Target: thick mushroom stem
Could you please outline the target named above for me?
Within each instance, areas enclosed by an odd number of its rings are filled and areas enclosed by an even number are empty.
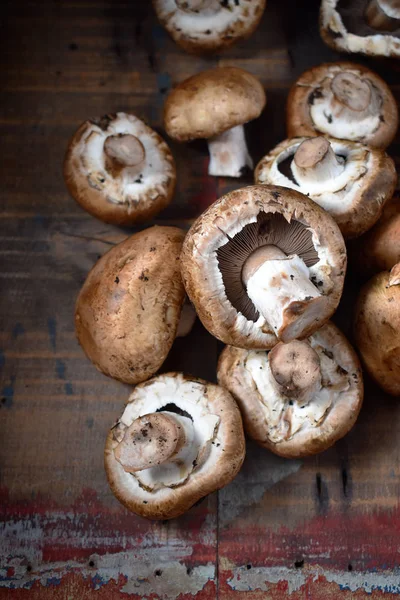
[[[387,287],[395,286],[396,285],[400,285],[400,263],[395,264],[390,271],[388,283]]]
[[[187,12],[198,13],[210,10],[217,11],[220,7],[220,3],[216,0],[175,0],[177,5],[180,10]]]
[[[291,166],[291,170],[298,184],[310,184],[324,182],[335,178],[341,174],[345,168],[343,159],[336,156],[328,140],[323,137],[315,137],[303,141],[296,150]]]
[[[371,0],[368,5],[365,12],[365,17],[368,24],[374,29],[384,31],[393,31],[400,28],[400,0]]]
[[[193,306],[186,296],[182,309],[179,321],[177,330],[176,337],[184,337],[188,335],[191,331],[195,322],[197,315],[195,310]]]
[[[253,162],[248,150],[243,126],[239,125],[228,130],[219,135],[209,139],[208,142],[210,157],[209,170],[208,168],[209,175],[215,176],[240,177],[246,168],[253,169]]]
[[[359,76],[353,73],[344,71],[337,74],[331,81],[331,86],[332,96],[330,102],[330,109],[333,117],[344,122],[352,123],[363,120],[369,116],[373,116],[379,114],[379,96],[369,81],[361,79]]]
[[[308,268],[298,255],[288,256],[275,246],[268,245],[260,248],[251,254],[245,263],[242,272],[242,280],[247,289],[247,293],[254,305],[267,322],[279,339],[286,342],[301,336],[308,326],[317,320],[324,300],[320,293],[310,280]]]
[[[146,156],[145,149],[143,145],[138,138],[130,134],[119,134],[106,137],[104,145],[105,163],[106,169],[110,172],[113,177],[117,177],[121,176],[126,177],[129,182],[133,181],[143,168]]]
[[[122,439],[114,451],[116,460],[120,462],[125,471],[132,473],[153,467],[173,460],[181,451],[191,437],[188,428],[192,426],[190,419],[168,412],[159,412],[145,415],[136,419],[126,430]]]
[[[302,405],[307,404],[321,387],[321,374],[320,361],[318,355],[307,341],[294,340],[287,344],[279,343],[269,352],[268,357],[271,372],[273,376],[272,381],[278,392]]]

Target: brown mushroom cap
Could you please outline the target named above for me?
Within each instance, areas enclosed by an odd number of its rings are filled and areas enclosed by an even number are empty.
[[[179,5],[184,5],[184,2],[175,2],[175,0],[153,0],[153,5],[160,23],[168,32],[176,43],[189,53],[199,54],[216,53],[250,37],[257,27],[262,17],[265,8],[266,0],[254,0],[250,2],[238,2],[234,0],[226,0],[222,2],[216,0],[206,3],[197,2],[196,12],[182,10]],[[201,4],[208,5],[203,8]]]
[[[382,389],[393,395],[400,395],[400,282],[399,277],[400,265],[396,264],[391,270],[377,274],[362,288],[356,305],[354,327],[354,333],[356,345],[360,352],[363,361],[368,371]]]
[[[69,193],[87,212],[105,222],[121,225],[131,225],[152,218],[170,203],[175,189],[176,173],[174,159],[166,142],[154,131],[134,115],[118,113],[87,121],[81,125],[70,141],[64,161],[64,177]]]
[[[236,190],[220,198],[197,219],[186,236],[181,255],[182,275],[186,290],[204,326],[216,337],[227,344],[247,348],[272,348],[278,340],[267,322],[261,327],[256,324],[259,316],[247,293],[242,281],[242,268],[248,257],[259,247],[269,244],[278,246],[284,253],[298,255],[309,268],[311,280],[321,294],[322,306],[314,322],[301,335],[308,336],[327,321],[336,308],[341,296],[346,266],[346,251],[342,235],[333,219],[317,205],[298,192],[277,186],[257,185]]]
[[[136,387],[130,397],[122,416],[108,434],[105,449],[105,469],[110,486],[117,499],[134,513],[150,519],[169,519],[181,515],[203,497],[225,486],[235,477],[241,466],[245,455],[245,443],[242,422],[238,407],[229,392],[221,387],[196,378],[190,378],[178,373],[169,373],[154,378]],[[194,442],[199,443],[197,454],[195,448],[195,460],[186,467],[184,462],[176,466],[177,474],[162,482],[163,472],[158,465],[145,471],[132,473],[126,472],[114,454],[129,427],[134,420],[150,412],[157,414],[167,414],[176,413],[191,420],[194,431]],[[146,435],[153,441],[149,430]]]
[[[160,227],[154,226],[133,235],[110,250],[92,268],[81,290],[76,303],[75,324],[78,340],[88,357],[101,372],[122,382],[134,384],[145,380],[154,375],[166,358],[175,338],[185,294],[181,278],[179,257],[185,232],[175,227]]]
[[[350,62],[324,63],[305,71],[292,86],[288,97],[286,110],[287,124],[287,133],[289,138],[300,136],[312,136],[324,134],[360,142],[376,148],[386,148],[392,141],[396,134],[398,126],[398,111],[396,101],[389,87],[384,80],[373,71],[362,65]],[[359,130],[356,125],[353,131],[348,130],[350,137],[343,134],[339,135],[335,134],[333,129],[335,125],[332,114],[326,124],[327,130],[319,131],[314,122],[310,111],[315,102],[322,102],[335,78],[344,74],[349,74],[359,80],[359,85],[370,84],[380,99],[378,125],[363,135],[358,134]]]
[[[351,429],[357,418],[363,401],[363,384],[361,368],[356,354],[347,340],[334,324],[328,322],[305,342],[292,342],[288,344],[278,344],[271,352],[246,350],[227,346],[220,356],[218,367],[218,382],[229,390],[238,403],[241,410],[246,433],[261,445],[284,457],[293,458],[310,455],[326,450]],[[272,383],[274,376],[270,370],[269,361],[276,351],[283,352],[279,375],[286,368],[283,384],[288,381],[288,368],[295,377],[295,386],[288,386],[285,393],[280,393]],[[314,392],[315,375],[315,354],[319,363],[322,391],[319,385]],[[300,394],[300,403],[298,391],[305,386],[311,386],[311,395],[306,401]],[[299,351],[293,352],[293,345],[306,346],[306,352]],[[284,364],[291,354],[290,364]]]
[[[229,129],[255,119],[261,114],[266,102],[266,98],[264,90],[258,79],[246,71],[236,67],[218,67],[201,72],[187,79],[179,84],[172,90],[167,98],[164,108],[164,126],[169,136],[181,142],[201,138],[207,139],[218,135]]]

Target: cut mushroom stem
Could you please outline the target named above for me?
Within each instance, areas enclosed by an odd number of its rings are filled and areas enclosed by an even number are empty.
[[[228,130],[219,135],[209,139],[208,144],[210,156],[209,171],[209,175],[215,176],[240,177],[246,168],[253,169],[253,162],[247,148],[243,125],[239,125]]]
[[[259,312],[273,329],[278,338],[286,342],[301,336],[303,331],[317,319],[322,310],[323,297],[309,279],[309,269],[298,255],[288,256],[277,247],[272,245],[267,245],[260,248],[251,254],[245,263],[242,270],[242,280],[247,289],[247,294]]]
[[[379,114],[379,98],[377,93],[369,82],[350,72],[345,71],[339,73],[332,79],[331,86],[332,96],[330,102],[330,108],[333,118],[339,118],[343,122],[347,122],[352,125],[356,121],[360,121],[370,116]]]
[[[123,176],[127,178],[128,182],[133,180],[139,174],[143,167],[145,159],[145,148],[138,138],[130,134],[118,134],[107,137],[104,144],[104,148],[106,168],[114,177]]]
[[[175,0],[177,5],[180,10],[187,12],[197,13],[209,10],[217,11],[220,6],[220,2],[217,0]]]
[[[328,140],[323,137],[315,137],[303,141],[296,150],[291,166],[292,173],[298,184],[306,184],[327,181],[333,179],[341,174],[344,169],[344,160],[340,157],[336,156]]]
[[[302,405],[307,404],[321,387],[321,370],[319,356],[307,341],[292,340],[289,344],[279,343],[269,352],[268,358],[271,371],[273,376],[272,381],[275,386],[278,393],[291,399],[296,401]]]
[[[390,271],[390,273],[387,287],[395,286],[396,285],[400,285],[400,263],[395,264]]]
[[[393,31],[400,28],[400,0],[371,0],[366,8],[365,17],[368,24],[374,29],[384,31]]]
[[[176,337],[184,337],[190,333],[192,329],[196,319],[197,314],[193,306],[186,296],[185,301],[183,305],[177,330]]]
[[[173,461],[192,437],[189,430],[192,426],[190,419],[170,412],[151,413],[137,418],[125,431],[124,436],[114,451],[116,460],[120,462],[125,471],[132,473],[153,467],[164,463]]]

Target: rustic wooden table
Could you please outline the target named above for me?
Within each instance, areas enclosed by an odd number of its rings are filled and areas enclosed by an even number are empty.
[[[103,448],[106,432],[119,414],[130,389],[99,374],[84,356],[75,339],[73,323],[74,301],[85,276],[98,257],[130,232],[98,222],[80,209],[64,190],[61,168],[67,141],[80,123],[90,117],[121,109],[138,114],[162,132],[162,105],[169,88],[189,75],[216,64],[242,66],[259,77],[267,89],[268,105],[260,120],[247,126],[255,160],[285,137],[284,112],[286,94],[293,79],[309,66],[339,58],[320,42],[317,27],[318,1],[270,0],[262,24],[252,39],[213,59],[195,58],[178,49],[157,23],[148,0],[84,0],[80,1],[8,2],[8,18],[1,35],[2,94],[1,135],[3,154],[1,164],[1,340],[0,483],[1,487],[0,598],[41,599],[193,598],[258,599],[393,598],[400,594],[400,510],[398,501],[400,478],[400,408],[396,399],[389,399],[367,380],[367,398],[355,429],[327,453],[305,460],[283,460],[250,443],[243,470],[230,486],[209,497],[177,521],[149,523],[127,512],[110,493],[103,469]],[[178,165],[178,187],[175,200],[156,222],[186,225],[225,190],[247,183],[207,177],[207,148],[202,142],[183,146],[171,143]],[[191,337],[177,342],[163,370],[175,369],[213,380],[220,345],[197,324]],[[400,99],[399,62],[357,59],[380,72]],[[339,320],[346,330],[352,324],[350,294],[340,307]],[[389,150],[400,161],[400,138]]]

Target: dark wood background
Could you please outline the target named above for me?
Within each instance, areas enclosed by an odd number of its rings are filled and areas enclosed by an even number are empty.
[[[66,193],[62,177],[62,160],[68,140],[82,120],[119,109],[137,114],[162,133],[162,109],[165,95],[174,84],[200,70],[217,64],[242,66],[259,77],[267,90],[268,104],[261,118],[247,126],[250,149],[256,161],[285,136],[285,101],[290,84],[307,67],[340,58],[323,45],[318,34],[318,1],[269,0],[261,26],[251,39],[212,59],[195,58],[178,49],[158,24],[148,0],[92,0],[15,2],[3,9],[0,43],[1,81],[1,272],[0,531],[0,598],[59,599],[175,598],[317,599],[390,598],[400,595],[400,557],[399,462],[400,407],[397,399],[387,397],[367,380],[367,398],[355,429],[328,452],[303,461],[283,460],[250,443],[244,468],[232,484],[175,521],[151,524],[127,512],[110,493],[103,469],[103,449],[106,433],[121,411],[130,389],[96,372],[75,341],[73,322],[74,301],[87,273],[98,257],[131,232],[101,223],[82,211]],[[208,178],[206,144],[201,142],[182,146],[170,143],[179,168],[176,198],[155,222],[188,226],[194,217],[226,190],[252,182]],[[197,323],[190,338],[177,341],[163,369],[178,369],[214,381],[219,344]],[[399,62],[354,58],[380,72],[400,99]],[[352,299],[360,284],[350,273],[347,294],[339,310],[339,321],[347,331],[352,323]],[[400,163],[399,136],[388,152]]]

